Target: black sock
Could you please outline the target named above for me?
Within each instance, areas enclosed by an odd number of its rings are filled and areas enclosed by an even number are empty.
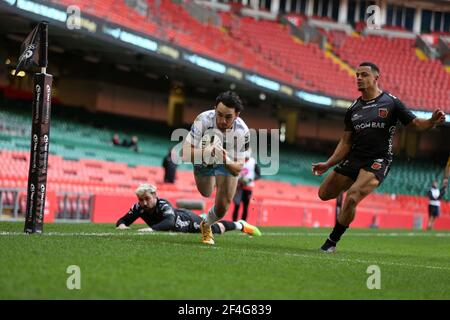
[[[221,234],[221,230],[219,226],[216,223],[211,226],[211,230],[213,234]]]
[[[228,221],[220,221],[224,226],[225,227],[225,231],[231,231],[236,229],[236,226],[234,222]]]
[[[329,236],[329,239],[334,242],[337,243],[345,232],[347,230],[348,226],[344,226],[342,225],[338,222],[336,222],[335,226]]]

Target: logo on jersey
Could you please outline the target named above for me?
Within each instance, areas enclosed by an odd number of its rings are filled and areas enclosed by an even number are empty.
[[[381,169],[382,165],[380,162],[376,162],[376,160],[371,166],[371,167],[373,170],[377,170]]]
[[[388,112],[387,108],[380,108],[379,107],[378,112],[379,117],[383,118],[387,118],[388,114]]]
[[[362,115],[356,113],[354,114],[353,115],[351,119],[353,121],[357,120],[363,117],[362,116]]]
[[[354,126],[355,131],[359,131],[368,128],[373,128],[384,129],[385,127],[385,123],[381,122],[366,122]]]

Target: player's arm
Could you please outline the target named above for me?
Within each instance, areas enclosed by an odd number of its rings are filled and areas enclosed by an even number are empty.
[[[240,173],[243,167],[244,163],[244,158],[231,159],[226,150],[219,146],[215,146],[215,152],[221,154],[222,158],[222,162],[227,170],[234,176],[238,176]]]
[[[237,151],[233,160],[229,155],[226,150],[225,150],[220,146],[215,146],[215,152],[221,153],[222,157],[222,160],[224,164],[226,169],[234,176],[238,176],[243,168],[245,161],[245,157],[249,150],[250,146],[250,133],[248,129],[244,132],[239,132],[237,138]],[[228,139],[229,142],[232,139]]]
[[[234,176],[238,176],[240,173],[242,169],[244,164],[244,160],[240,160],[234,161],[229,158],[226,154],[226,152],[224,149],[223,152],[225,152],[225,157],[224,164],[227,170]]]
[[[440,195],[439,199],[443,199],[447,190],[448,184],[448,177],[447,179],[444,175],[444,178],[442,182],[442,185],[440,191]]]
[[[413,129],[417,131],[424,131],[428,130],[432,128],[436,125],[445,121],[445,113],[438,109],[433,112],[432,117],[428,119],[420,118],[416,118],[411,121],[408,125],[407,127]]]
[[[135,222],[135,220],[139,218],[139,212],[136,203],[127,213],[116,222],[116,228],[119,229],[129,229],[129,225],[130,225]]]
[[[161,221],[151,226],[150,227],[155,231],[169,231],[173,230],[175,223],[175,213],[173,208],[167,203],[166,203],[161,207],[162,213],[162,217],[163,217]]]
[[[445,170],[444,171],[444,180],[447,180],[443,182],[446,182],[448,185],[448,181],[450,174],[450,156],[449,156],[446,166]]]
[[[202,161],[203,157],[204,150],[202,146],[201,140],[203,135],[204,130],[202,121],[198,116],[192,125],[190,131],[186,137],[182,147],[182,161],[197,164],[195,160]]]
[[[443,185],[440,190],[440,194],[438,198],[438,200],[442,200],[444,198],[447,188],[447,186],[445,185]]]
[[[315,175],[321,175],[327,171],[330,168],[342,161],[346,156],[350,152],[352,144],[352,131],[345,131],[339,142],[334,152],[330,158],[325,162],[317,163],[312,165],[312,170]]]
[[[396,96],[390,95],[393,100],[395,107],[395,111],[401,123],[408,128],[413,129],[417,131],[424,131],[428,130],[432,128],[436,125],[445,121],[445,113],[439,109],[435,110],[432,114],[432,117],[428,119],[420,118],[416,117]]]

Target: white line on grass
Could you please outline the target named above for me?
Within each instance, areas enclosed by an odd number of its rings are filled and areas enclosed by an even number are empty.
[[[346,237],[352,236],[361,237],[367,237],[371,236],[380,237],[450,237],[450,233],[413,233],[415,232],[403,233],[394,232],[386,233],[350,232],[345,234]],[[266,236],[292,236],[290,235],[297,236],[328,236],[330,233],[318,233],[320,232],[312,233],[307,233],[291,232],[293,233],[285,232],[264,232],[263,235]]]
[[[178,235],[182,235],[185,233],[173,232],[135,232],[138,230],[129,230],[131,231],[119,232],[91,232],[93,233],[85,232],[45,232],[39,235],[42,236],[100,236],[98,237],[107,236],[127,236],[131,235],[135,236],[150,235],[169,235],[173,236]],[[450,233],[416,233],[412,232],[408,233],[400,233],[396,232],[386,233],[372,233],[350,232],[345,235],[347,237],[372,237],[370,236],[379,237],[450,237]],[[316,236],[325,237],[329,235],[329,233],[323,233],[317,232],[313,233],[309,232],[301,233],[303,232],[263,232],[263,236],[267,236],[282,237],[287,236],[312,237]],[[0,236],[27,236],[28,234],[21,232],[13,232],[1,231]]]

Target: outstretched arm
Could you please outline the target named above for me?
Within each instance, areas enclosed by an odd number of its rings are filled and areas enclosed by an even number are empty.
[[[444,180],[446,179],[447,181],[446,182],[448,183],[448,179],[450,175],[450,156],[449,156],[446,166],[446,168],[444,170]]]
[[[138,204],[135,204],[127,213],[116,222],[116,225],[117,229],[129,229],[128,226],[132,224],[137,218],[139,218]]]
[[[438,109],[433,112],[432,117],[428,119],[418,118],[413,119],[408,125],[407,127],[419,131],[424,131],[428,130],[432,128],[436,125],[445,121],[445,113]]]
[[[332,156],[325,162],[316,163],[312,165],[313,174],[317,175],[321,175],[327,171],[330,168],[337,164],[344,159],[346,155],[350,152],[352,143],[352,131],[345,131],[337,146]]]

